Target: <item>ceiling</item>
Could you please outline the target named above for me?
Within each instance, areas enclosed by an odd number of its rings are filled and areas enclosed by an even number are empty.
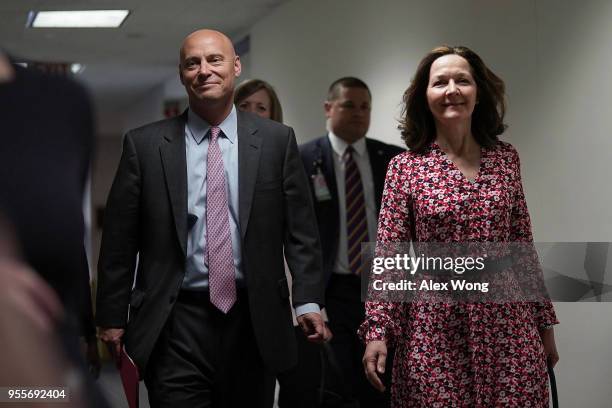
[[[90,88],[99,108],[117,101],[118,96],[125,103],[176,74],[178,51],[182,39],[190,32],[204,27],[217,29],[227,34],[235,41],[239,41],[248,31],[252,25],[286,0],[59,0],[0,0],[0,46],[19,59],[55,62],[79,62],[87,66],[80,77]],[[130,9],[131,13],[119,29],[28,29],[24,27],[29,10],[66,10],[70,9]]]

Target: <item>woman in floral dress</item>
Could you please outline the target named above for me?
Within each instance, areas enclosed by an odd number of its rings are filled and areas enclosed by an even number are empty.
[[[403,138],[410,150],[394,158],[389,166],[379,219],[377,245],[397,242],[532,242],[531,225],[521,182],[519,158],[516,149],[497,138],[505,129],[504,82],[487,68],[474,52],[464,47],[444,47],[435,48],[420,63],[413,81],[404,96],[404,110],[400,128]],[[370,301],[366,303],[366,319],[359,331],[367,346],[363,361],[369,381],[380,390],[385,389],[378,376],[384,371],[387,347],[396,346],[392,390],[392,407],[480,407],[548,407],[547,361],[554,365],[558,359],[552,326],[558,323],[550,301],[501,303],[441,303],[414,301],[409,303]]]

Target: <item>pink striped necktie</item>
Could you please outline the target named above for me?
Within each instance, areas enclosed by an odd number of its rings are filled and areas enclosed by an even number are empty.
[[[206,214],[208,270],[210,299],[211,303],[224,313],[228,312],[236,301],[236,290],[232,246],[229,219],[229,210],[223,159],[218,143],[218,137],[221,131],[219,127],[213,126],[210,131],[210,138],[207,157]]]
[[[352,146],[348,146],[344,154],[345,172],[346,221],[347,225],[347,230],[348,262],[351,273],[356,274],[361,274],[361,243],[368,241],[368,235],[364,193],[362,182],[359,170],[353,156],[354,150]]]

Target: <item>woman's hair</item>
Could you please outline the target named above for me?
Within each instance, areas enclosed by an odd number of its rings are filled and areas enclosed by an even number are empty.
[[[251,79],[243,82],[235,89],[234,102],[237,106],[244,100],[259,90],[264,89],[267,93],[271,102],[271,106],[270,119],[282,123],[283,117],[282,108],[278,97],[272,86],[263,80],[257,79]]]
[[[485,147],[493,146],[498,141],[497,136],[503,133],[507,126],[503,122],[506,107],[504,94],[505,88],[503,80],[491,71],[477,54],[468,48],[461,46],[450,47],[445,45],[433,49],[420,61],[415,75],[409,87],[404,93],[402,111],[399,128],[401,132],[402,138],[409,149],[418,153],[424,152],[436,138],[436,131],[434,119],[428,105],[426,94],[429,82],[430,68],[434,61],[442,56],[452,54],[460,56],[468,62],[477,87],[477,101],[472,116],[471,130],[478,144]]]

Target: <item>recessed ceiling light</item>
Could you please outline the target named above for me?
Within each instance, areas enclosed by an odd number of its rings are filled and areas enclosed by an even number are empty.
[[[85,10],[81,11],[31,11],[28,16],[28,20],[26,26],[30,28],[116,28],[120,26],[129,14],[129,10]]]
[[[77,63],[74,63],[70,65],[70,69],[72,73],[76,75],[82,73],[85,68],[85,66],[81,64]]]

